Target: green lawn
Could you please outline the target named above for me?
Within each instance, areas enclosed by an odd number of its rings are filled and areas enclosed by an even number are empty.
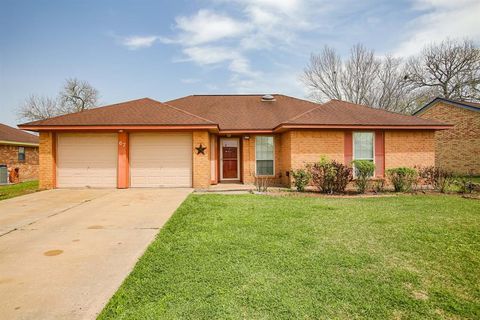
[[[11,198],[38,191],[38,181],[27,181],[29,182],[25,182],[12,185],[8,185],[0,186],[0,200],[4,200],[10,198]]]
[[[99,319],[225,319],[327,319],[405,319],[480,318],[480,201],[453,196],[432,195],[342,199],[332,198],[277,197],[246,195],[191,195],[177,211],[163,229],[100,315]]]

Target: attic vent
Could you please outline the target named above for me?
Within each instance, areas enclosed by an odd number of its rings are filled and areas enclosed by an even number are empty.
[[[262,101],[266,101],[270,102],[271,101],[275,101],[275,97],[273,95],[267,94],[265,95],[263,95],[261,99]]]

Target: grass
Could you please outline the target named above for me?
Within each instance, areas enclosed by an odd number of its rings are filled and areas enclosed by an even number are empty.
[[[243,195],[191,195],[170,219],[100,315],[98,319],[297,319],[405,319],[480,318],[480,201],[445,195],[400,196],[376,198],[337,199]]]
[[[38,191],[38,181],[36,180],[34,181],[29,181],[11,185],[6,185],[0,186],[0,200],[3,200],[11,198]]]

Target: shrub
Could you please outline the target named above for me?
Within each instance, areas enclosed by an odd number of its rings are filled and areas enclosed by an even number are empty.
[[[384,192],[385,190],[385,180],[383,179],[376,179],[375,181],[374,179],[373,188],[374,192],[379,193]]]
[[[271,182],[272,182],[270,177],[262,176],[255,176],[254,187],[255,185],[256,191],[261,192],[267,192],[269,187],[271,186]]]
[[[297,190],[298,191],[303,192],[310,181],[311,179],[311,175],[309,171],[305,169],[300,169],[296,170],[292,170],[290,173],[294,179],[294,184]]]
[[[453,184],[455,180],[453,172],[443,169],[439,167],[431,166],[423,167],[418,168],[419,177],[423,179],[427,184],[431,185],[434,189],[443,193]]]
[[[374,163],[370,161],[366,160],[355,160],[351,162],[354,165],[356,178],[355,180],[355,184],[359,193],[364,193],[368,186],[370,179],[374,175],[375,167]]]
[[[459,189],[458,192],[463,194],[466,193],[472,193],[475,189],[475,184],[471,178],[471,177],[460,176],[455,180],[455,184],[457,185]]]
[[[407,192],[412,190],[413,185],[415,182],[417,177],[417,173],[414,169],[406,167],[402,167],[398,168],[387,169],[386,173],[391,183],[393,184],[395,192]]]
[[[323,156],[319,162],[308,165],[307,168],[311,175],[313,184],[322,192],[327,193],[344,192],[348,183],[352,180],[352,169],[336,161],[331,161],[324,157]]]

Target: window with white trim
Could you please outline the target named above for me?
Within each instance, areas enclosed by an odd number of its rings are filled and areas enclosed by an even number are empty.
[[[374,132],[353,132],[353,160],[365,160],[369,161],[374,162]]]
[[[255,144],[256,156],[256,176],[274,176],[274,136],[257,136],[255,140],[256,146]]]

